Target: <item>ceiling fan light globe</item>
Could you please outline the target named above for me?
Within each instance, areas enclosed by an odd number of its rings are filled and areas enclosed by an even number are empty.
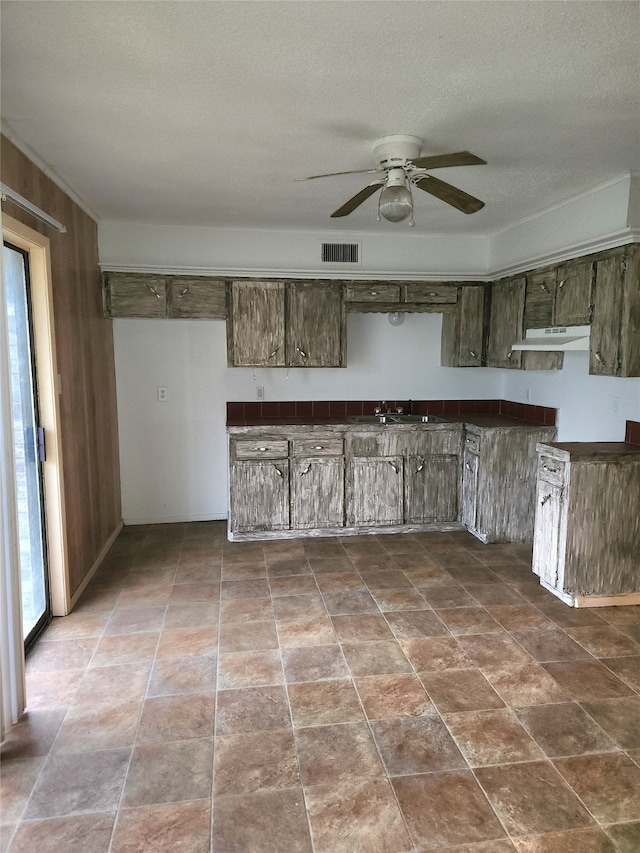
[[[379,213],[387,220],[393,222],[400,222],[407,218],[412,214],[413,208],[412,197],[409,189],[405,186],[387,186],[382,191],[379,200]]]

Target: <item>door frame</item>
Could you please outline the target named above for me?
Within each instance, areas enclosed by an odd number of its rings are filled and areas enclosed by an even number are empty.
[[[68,551],[66,533],[60,421],[60,401],[61,385],[57,367],[53,305],[50,248],[49,239],[6,214],[2,214],[3,239],[26,252],[29,257],[30,289],[40,424],[45,430],[46,460],[43,464],[43,493],[48,559],[48,568],[51,611],[54,616],[64,616],[70,612],[71,604],[68,571]]]

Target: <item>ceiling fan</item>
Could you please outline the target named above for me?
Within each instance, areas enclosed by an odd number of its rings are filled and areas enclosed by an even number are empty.
[[[378,219],[382,216],[391,222],[399,222],[409,217],[409,225],[413,226],[413,201],[411,193],[411,185],[436,197],[466,214],[474,213],[484,207],[484,202],[451,185],[429,174],[432,169],[458,166],[487,164],[485,160],[467,151],[420,157],[423,140],[416,136],[404,135],[385,136],[375,142],[373,147],[376,164],[376,168],[315,175],[295,180],[307,180],[345,174],[372,174],[381,173],[379,178],[369,184],[331,214],[331,219],[348,215],[382,187],[378,203]]]

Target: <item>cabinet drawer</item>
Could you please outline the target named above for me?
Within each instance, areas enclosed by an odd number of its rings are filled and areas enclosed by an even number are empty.
[[[244,460],[265,458],[266,459],[282,458],[288,456],[288,441],[285,439],[274,439],[266,437],[265,438],[243,439],[234,441],[235,455],[236,460]]]
[[[538,468],[538,476],[541,481],[552,484],[559,485],[563,485],[565,474],[565,463],[554,458],[542,454],[539,459]]]
[[[478,455],[479,455],[480,451],[480,436],[476,434],[467,432],[464,439],[464,445],[465,451]]]
[[[400,298],[400,285],[355,283],[353,284],[348,284],[345,289],[345,294],[347,302],[399,302]]]
[[[428,282],[422,283],[413,283],[404,285],[405,297],[405,302],[438,303],[456,303],[458,290],[457,285],[435,285]]]
[[[299,439],[292,440],[292,452],[294,457],[333,456],[341,456],[343,453],[343,441],[342,437],[335,437],[322,437]]]

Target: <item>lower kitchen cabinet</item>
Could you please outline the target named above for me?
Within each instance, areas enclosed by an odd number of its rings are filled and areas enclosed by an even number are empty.
[[[302,458],[293,460],[291,466],[290,494],[291,502],[291,525],[293,529],[336,528],[344,526],[344,457],[333,457]]]
[[[534,526],[537,464],[536,445],[542,441],[553,441],[556,433],[555,427],[482,427],[467,425],[464,444],[462,520],[469,530],[484,542],[510,542],[532,540]]]
[[[550,445],[538,444],[539,451],[533,557],[533,569],[543,585],[568,603],[578,607],[628,602],[634,604],[640,603],[640,449],[632,449],[622,443],[577,443]]]
[[[399,525],[403,524],[403,460],[401,456],[383,457],[360,457],[352,460],[352,497],[348,522],[355,527]]]
[[[459,455],[437,456],[411,456],[404,458],[404,522],[408,524],[434,522],[459,522],[459,499],[460,459]]]
[[[289,528],[289,459],[260,459],[262,460],[238,461],[231,467],[230,526],[234,532],[281,530]]]

